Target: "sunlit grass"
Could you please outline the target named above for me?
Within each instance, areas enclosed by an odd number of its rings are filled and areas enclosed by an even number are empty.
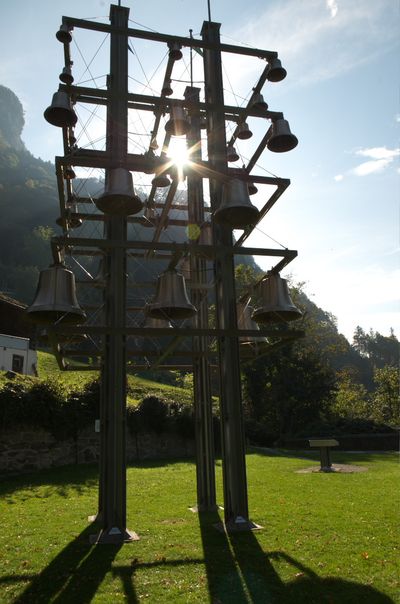
[[[118,548],[111,546],[88,546],[88,535],[95,530],[87,522],[87,516],[97,511],[97,467],[67,467],[3,481],[1,488],[1,553],[0,601],[6,603],[91,602],[208,603],[289,603],[366,604],[399,602],[399,551],[397,505],[398,466],[395,454],[348,454],[335,451],[335,461],[368,466],[368,472],[356,474],[296,474],[295,470],[319,463],[293,456],[267,456],[260,452],[248,455],[249,506],[251,519],[264,527],[260,531],[227,536],[216,531],[213,525],[223,513],[192,514],[188,509],[196,500],[195,467],[191,462],[156,462],[131,466],[128,471],[128,527],[140,534],[141,540]],[[218,503],[222,503],[221,463],[217,461],[217,481]]]

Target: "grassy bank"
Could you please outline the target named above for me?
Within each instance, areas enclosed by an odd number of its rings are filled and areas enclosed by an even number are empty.
[[[259,452],[248,455],[249,506],[252,520],[264,527],[261,531],[227,536],[216,531],[213,525],[223,513],[192,514],[187,508],[195,503],[195,468],[193,463],[169,461],[131,466],[128,471],[128,527],[140,534],[140,541],[122,546],[88,546],[88,537],[95,529],[87,523],[87,516],[97,511],[97,467],[70,467],[9,479],[1,485],[1,552],[0,601],[6,603],[61,603],[160,602],[230,604],[240,603],[279,604],[353,604],[360,601],[366,604],[399,602],[399,551],[397,507],[398,462],[395,454],[357,454],[335,453],[335,462],[368,466],[368,472],[349,474],[297,474],[296,470],[319,463],[290,455],[274,456]],[[218,502],[222,504],[221,465],[217,462]]]

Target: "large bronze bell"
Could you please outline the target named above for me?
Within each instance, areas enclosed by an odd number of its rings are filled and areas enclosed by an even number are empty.
[[[46,121],[55,126],[60,127],[74,127],[77,121],[77,117],[72,107],[71,99],[67,93],[63,91],[58,91],[53,96],[51,105],[45,110],[44,115]]]
[[[237,322],[239,330],[259,330],[259,327],[256,322],[252,320],[253,309],[248,303],[238,302],[237,305]],[[269,342],[265,336],[239,336],[239,340],[240,344],[244,345],[265,342]]]
[[[95,201],[97,207],[103,212],[107,214],[127,216],[127,215],[136,214],[142,209],[143,205],[141,199],[135,194],[133,184],[131,172],[124,168],[114,168],[109,171],[107,176],[105,190],[103,194]]]
[[[247,122],[243,122],[239,124],[238,125],[236,135],[238,139],[245,140],[251,138],[253,134],[250,130],[248,125]]]
[[[68,224],[71,229],[79,228],[83,223],[83,222],[82,218],[78,217],[77,215],[79,211],[78,204],[74,203],[69,206],[67,211],[68,213]]]
[[[152,185],[158,187],[163,188],[167,187],[171,185],[171,181],[167,175],[166,170],[170,164],[165,154],[166,153],[161,153],[159,160],[159,164],[157,166],[155,170],[155,176],[152,181]]]
[[[264,100],[263,96],[261,93],[257,93],[255,94],[254,94],[252,99],[251,102],[251,107],[252,109],[257,111],[264,112],[268,110],[268,105]]]
[[[146,311],[149,316],[155,318],[177,320],[189,318],[194,315],[197,311],[189,299],[187,294],[184,277],[174,269],[168,269],[158,277],[156,293],[154,301],[147,306]]]
[[[215,212],[213,216],[216,223],[228,225],[233,228],[243,228],[256,223],[259,217],[259,210],[251,203],[246,182],[238,179],[233,179],[228,182],[223,184],[222,199],[220,206]]]
[[[258,323],[284,323],[293,321],[301,318],[302,314],[300,310],[295,306],[290,296],[288,288],[287,281],[276,274],[270,274],[266,279],[262,281],[260,285],[263,301],[263,305],[255,309],[251,318]]]
[[[278,119],[273,121],[271,126],[267,134],[269,133],[267,143],[267,147],[270,151],[278,153],[290,151],[296,147],[298,143],[297,137],[291,133],[288,121],[284,119]]]
[[[40,272],[38,285],[33,303],[28,307],[27,311],[34,322],[51,324],[56,323],[60,324],[81,323],[85,320],[86,316],[84,312],[80,307],[76,298],[75,279],[74,274],[62,264],[56,264]]]
[[[234,162],[239,160],[239,156],[233,144],[228,144],[227,147],[226,156],[227,154],[227,162]]]
[[[61,74],[59,76],[60,81],[67,85],[72,85],[74,79],[72,75],[72,72],[70,67],[64,67]]]
[[[281,62],[279,58],[275,58],[269,61],[269,69],[267,75],[268,81],[273,82],[278,82],[284,79],[287,74],[286,70],[282,67]]]
[[[179,136],[186,135],[190,129],[190,125],[184,108],[178,105],[172,105],[170,111],[170,118],[165,125],[165,129],[167,133],[173,136]]]

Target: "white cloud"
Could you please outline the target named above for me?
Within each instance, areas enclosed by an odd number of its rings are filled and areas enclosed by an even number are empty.
[[[337,15],[338,9],[338,5],[336,1],[334,0],[327,0],[326,3],[327,7],[330,12],[330,15],[332,19]]]
[[[387,159],[391,159],[395,157],[400,155],[400,148],[394,149],[388,149],[385,147],[374,147],[372,148],[358,149],[355,154],[371,158],[375,160]]]
[[[393,160],[393,158],[383,158],[385,159],[374,160],[368,161],[361,164],[354,168],[350,172],[358,176],[365,176],[374,173],[380,172],[384,170]]]
[[[343,180],[344,178],[343,174],[339,174],[335,176],[334,175],[334,180],[337,182],[339,182]]]

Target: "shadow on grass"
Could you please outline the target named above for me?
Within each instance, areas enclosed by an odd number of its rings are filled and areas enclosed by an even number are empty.
[[[32,576],[23,575],[19,576],[13,575],[0,577],[0,584],[8,584],[18,581],[30,580],[29,584],[21,594],[14,599],[13,604],[47,604],[51,602],[60,604],[73,602],[84,604],[91,602],[106,574],[110,571],[113,561],[121,546],[108,545],[104,546],[90,546],[88,542],[89,537],[94,531],[93,526],[89,526],[60,552],[40,574]],[[130,602],[137,602],[133,598]]]
[[[221,521],[217,513],[207,512],[199,515],[209,593],[209,601],[213,604],[241,604],[250,602],[254,604],[353,604],[358,601],[370,604],[394,604],[392,599],[371,587],[336,578],[322,578],[287,554],[278,551],[264,552],[258,541],[256,532],[246,531],[228,534],[217,532],[213,525]],[[284,583],[274,566],[273,562],[288,565],[295,571],[296,580]]]

